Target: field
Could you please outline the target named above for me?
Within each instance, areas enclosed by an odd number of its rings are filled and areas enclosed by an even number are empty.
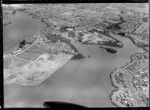
[[[62,101],[74,103],[89,107],[145,107],[149,105],[148,101],[149,99],[148,93],[149,81],[148,77],[149,73],[149,65],[148,61],[149,53],[149,23],[148,4],[139,5],[141,4],[81,4],[43,4],[39,6],[35,4],[9,5],[3,5],[3,25],[4,33],[3,31],[4,60],[4,97],[5,107],[43,107],[43,101]]]

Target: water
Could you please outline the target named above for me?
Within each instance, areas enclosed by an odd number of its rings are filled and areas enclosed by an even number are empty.
[[[43,105],[42,105],[44,101],[61,101],[72,102],[78,104],[79,104],[90,107],[112,107],[115,105],[112,105],[109,99],[109,96],[111,92],[114,88],[112,86],[109,77],[110,79],[110,72],[116,68],[117,67],[123,66],[128,60],[129,62],[130,55],[138,52],[142,52],[143,50],[139,48],[136,47],[129,39],[118,36],[114,36],[120,40],[124,43],[124,47],[122,49],[118,49],[117,48],[118,52],[117,54],[112,54],[106,53],[97,46],[89,45],[88,46],[77,44],[75,45],[76,47],[82,55],[86,56],[90,56],[90,58],[84,58],[80,60],[71,60],[55,73],[40,85],[36,86],[32,86],[24,87],[13,85],[8,85],[4,87],[5,106],[8,107],[43,107]],[[16,21],[16,22],[19,26],[20,27],[25,22],[20,22]],[[28,16],[26,16],[22,17],[19,13],[18,17],[24,18]],[[31,22],[36,22],[31,19],[27,19]],[[36,25],[32,25],[34,29],[37,28]],[[24,32],[24,27],[19,29]],[[18,29],[16,24],[13,28],[17,29]],[[4,41],[4,45],[8,45],[9,44]],[[3,46],[7,51],[8,47]],[[16,45],[15,40],[14,42],[15,44],[10,44],[12,45]],[[11,31],[12,28],[8,27]],[[10,41],[6,41],[11,43],[13,43]],[[27,27],[30,27],[30,23],[29,26]]]
[[[31,35],[38,34],[41,29],[44,29],[42,28],[46,26],[45,25],[41,23],[39,22],[41,21],[35,20],[30,16],[29,17],[26,13],[16,12],[16,14],[15,15],[11,17],[12,24],[9,25],[3,28],[3,45],[4,49],[3,47],[4,52],[5,52],[12,49],[14,47],[21,41],[25,38],[27,37],[31,37]]]

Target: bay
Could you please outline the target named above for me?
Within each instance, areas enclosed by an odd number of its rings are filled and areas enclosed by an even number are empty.
[[[110,73],[117,67],[123,66],[128,62],[131,55],[139,52],[143,52],[143,50],[137,47],[127,38],[115,35],[114,37],[123,42],[124,46],[123,48],[115,48],[119,52],[116,54],[112,54],[106,53],[101,49],[97,46],[89,45],[74,44],[80,53],[84,56],[91,56],[78,60],[71,60],[40,85],[34,86],[25,86],[9,85],[5,85],[4,90],[4,101],[5,107],[44,107],[43,104],[44,101],[62,101],[75,103],[90,107],[115,107],[111,104],[110,97],[110,92],[115,89],[111,84],[110,77]],[[35,20],[29,17],[25,14],[19,13],[17,14],[17,18],[13,19],[16,20],[16,25],[13,23],[4,29],[5,33],[4,44],[4,50],[8,50],[15,46],[19,41],[28,36],[29,31],[34,31],[38,33],[41,28],[37,28],[37,24],[41,24],[36,21],[35,25],[31,25]],[[18,30],[22,32],[21,37],[17,38],[19,40],[8,40],[8,37],[11,35],[8,30],[12,31],[13,30]],[[28,29],[24,27],[24,25],[29,20],[31,23],[28,23],[28,28],[31,26],[33,29]]]
[[[17,11],[14,16],[9,19],[13,22],[11,24],[5,27],[3,27],[3,48],[4,54],[7,50],[7,53],[10,49],[11,50],[17,46],[24,38],[31,37],[34,35],[37,35],[40,31],[41,30],[46,26],[39,21],[34,19],[30,16],[28,16],[28,14],[20,12]]]

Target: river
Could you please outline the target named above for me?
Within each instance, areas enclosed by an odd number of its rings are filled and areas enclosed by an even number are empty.
[[[4,90],[4,102],[6,107],[43,107],[42,103],[45,101],[62,101],[71,102],[82,105],[90,107],[115,107],[111,103],[109,98],[111,91],[115,88],[111,84],[110,77],[110,73],[117,67],[123,66],[129,59],[131,54],[144,51],[141,49],[136,47],[128,38],[124,38],[119,36],[114,36],[123,42],[124,46],[123,48],[118,48],[118,54],[112,54],[106,53],[97,46],[89,45],[83,45],[77,44],[75,45],[79,52],[85,56],[91,55],[89,59],[89,57],[84,58],[80,60],[71,60],[40,85],[34,86],[28,86],[28,87],[12,85],[5,85]],[[21,40],[25,37],[29,36],[29,32],[30,33],[34,34],[39,32],[44,26],[37,21],[23,13],[17,12],[13,20],[12,24],[4,28],[4,51],[9,50],[17,44]],[[21,30],[20,38],[17,40],[8,40],[12,36],[16,37]]]

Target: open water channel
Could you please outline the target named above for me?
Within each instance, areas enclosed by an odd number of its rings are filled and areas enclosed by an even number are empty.
[[[110,73],[117,67],[123,66],[129,59],[131,54],[144,51],[141,49],[136,47],[128,38],[124,38],[119,36],[114,36],[124,43],[124,47],[116,50],[118,50],[118,54],[114,54],[106,53],[101,49],[97,46],[83,45],[77,44],[75,45],[79,52],[85,56],[91,55],[89,59],[89,57],[84,58],[80,60],[71,60],[40,85],[34,86],[27,86],[5,85],[4,88],[4,103],[5,107],[44,107],[43,104],[44,101],[62,101],[75,103],[90,107],[115,107],[112,105],[109,97],[111,92],[115,88],[111,84],[110,77]],[[38,21],[34,19],[26,14],[18,12],[11,18],[13,23],[4,28],[4,35],[3,39],[4,45],[4,52],[14,47],[25,37],[30,37],[30,34],[36,34],[46,26]]]

